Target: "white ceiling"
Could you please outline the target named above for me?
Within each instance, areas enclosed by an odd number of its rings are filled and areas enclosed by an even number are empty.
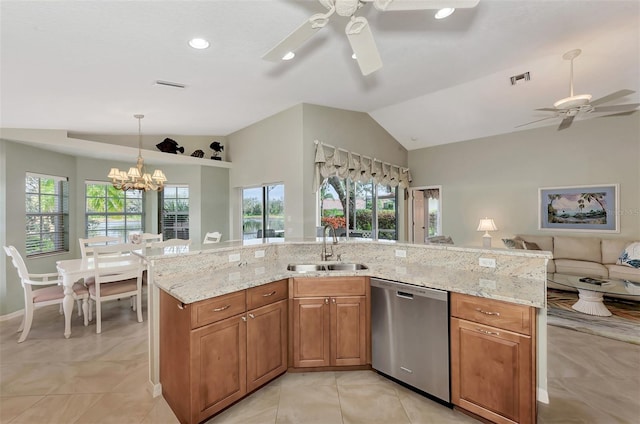
[[[196,1],[1,1],[0,8],[1,91],[0,128],[61,129],[83,133],[130,134],[138,131],[133,113],[145,113],[144,134],[226,135],[287,108],[302,102],[367,112],[409,150],[541,126],[558,125],[560,118],[517,129],[518,125],[549,115],[534,108],[551,107],[555,100],[569,95],[569,62],[562,60],[562,53],[579,47],[584,52],[575,61],[575,94],[591,93],[595,99],[623,88],[640,91],[640,1],[534,0],[481,0],[475,9],[460,9],[445,21],[435,21],[432,11],[410,12],[378,12],[369,3],[358,12],[369,20],[385,67],[364,78],[352,56],[343,30],[347,19],[334,14],[329,25],[318,33],[298,51],[295,60],[273,64],[260,57],[312,14],[325,11],[317,1],[270,0]],[[186,41],[196,36],[208,39],[212,46],[202,51],[191,50]],[[508,77],[529,71],[532,80],[511,86]],[[156,79],[187,84],[184,90],[153,85]],[[639,103],[638,92],[612,103]]]

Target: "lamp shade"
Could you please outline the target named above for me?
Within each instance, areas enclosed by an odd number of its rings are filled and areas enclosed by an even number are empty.
[[[481,219],[477,228],[477,231],[495,231],[498,229],[497,228],[493,220],[494,219],[485,218]]]

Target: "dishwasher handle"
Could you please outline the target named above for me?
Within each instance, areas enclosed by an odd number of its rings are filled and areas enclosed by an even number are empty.
[[[400,291],[396,291],[396,296],[400,298],[411,300],[413,300],[414,296],[413,294],[405,292]]]

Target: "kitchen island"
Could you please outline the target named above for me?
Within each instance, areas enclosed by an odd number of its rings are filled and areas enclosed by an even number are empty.
[[[158,308],[161,290],[180,303],[187,306],[202,301],[246,290],[293,277],[375,277],[510,303],[536,308],[536,317],[540,331],[536,333],[538,399],[546,402],[546,315],[544,310],[546,294],[546,262],[552,257],[548,252],[512,251],[497,249],[482,249],[451,246],[416,245],[388,242],[356,241],[342,242],[334,247],[334,254],[344,262],[365,264],[369,269],[346,271],[317,271],[301,273],[287,270],[289,264],[303,264],[320,263],[321,243],[315,240],[287,241],[277,243],[226,243],[189,248],[182,251],[158,251],[148,250],[145,254],[149,269],[150,383],[155,396],[161,393],[159,369],[159,330],[160,314]],[[480,266],[480,262],[491,266]]]

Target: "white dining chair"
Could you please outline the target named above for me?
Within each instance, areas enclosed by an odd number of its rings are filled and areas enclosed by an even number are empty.
[[[58,304],[61,306],[64,298],[64,288],[62,285],[62,280],[58,278],[58,273],[33,274],[28,272],[26,265],[22,257],[18,251],[14,246],[3,246],[6,253],[11,259],[15,267],[20,278],[24,293],[24,300],[25,306],[23,319],[17,331],[22,333],[17,343],[22,343],[27,337],[30,331],[33,319],[34,310],[39,307]],[[87,300],[89,296],[87,288],[79,282],[73,285],[74,298],[78,301],[82,301],[82,311],[84,314],[84,326],[88,325],[88,307]],[[41,286],[42,288],[35,289],[31,286]]]
[[[156,234],[152,233],[144,233],[140,234],[129,234],[129,242],[137,244],[143,244],[147,247],[151,247],[151,243],[163,241],[163,234],[161,233]]]
[[[104,246],[112,244],[121,243],[121,239],[117,237],[107,236],[95,236],[97,237],[85,238],[79,238],[81,257],[84,258],[92,255],[95,248],[99,246]]]
[[[93,254],[95,270],[93,281],[86,283],[89,293],[89,298],[96,303],[96,333],[101,333],[102,311],[102,303],[127,297],[136,299],[132,304],[133,311],[137,312],[138,323],[143,321],[141,308],[142,288],[142,272],[144,268],[142,259],[132,254],[133,250],[139,249],[138,245],[130,243],[94,247]]]
[[[220,242],[222,234],[221,233],[216,231],[217,232],[207,232],[204,237],[203,244],[217,243]]]

